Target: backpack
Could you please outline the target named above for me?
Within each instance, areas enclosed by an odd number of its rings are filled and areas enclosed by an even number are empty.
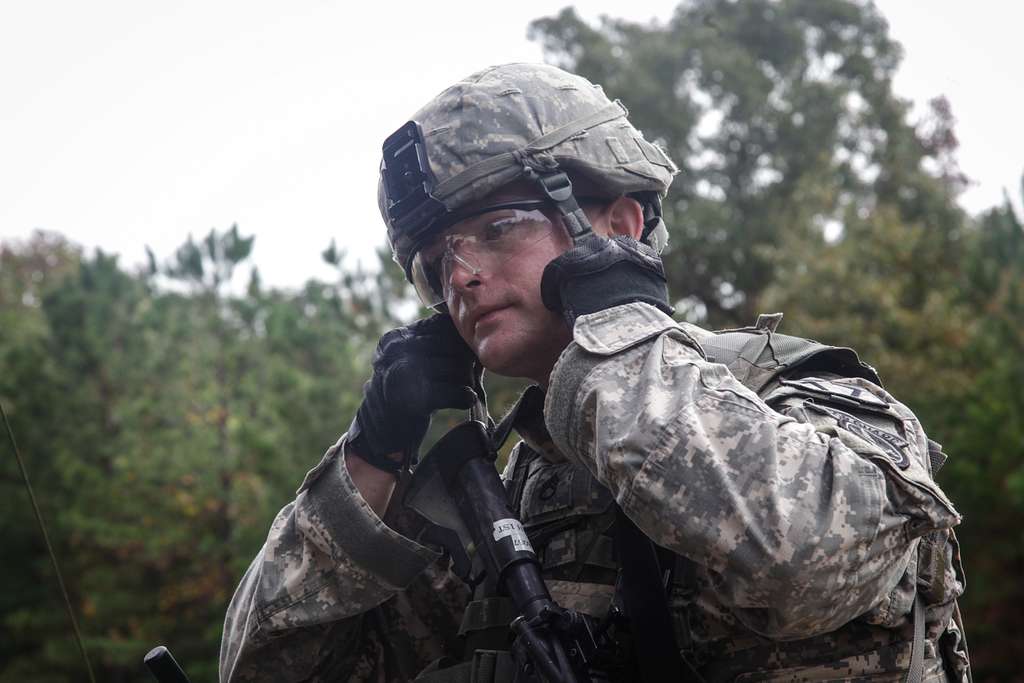
[[[776,333],[783,314],[760,314],[754,326],[720,331],[701,336],[699,341],[709,361],[724,364],[738,380],[761,397],[768,406],[785,413],[786,408],[801,405],[828,414],[841,426],[877,445],[898,464],[908,456],[900,449],[907,444],[882,420],[870,419],[887,406],[873,394],[860,389],[853,383],[832,380],[859,378],[881,387],[883,383],[874,368],[860,360],[851,348],[829,346],[812,340]],[[942,530],[922,537],[917,550],[916,592],[912,612],[914,636],[908,682],[921,681],[926,632],[926,608],[938,612],[938,618],[948,622],[939,639],[947,669],[961,680],[971,680],[966,640],[957,600],[964,582],[958,544],[953,530]],[[940,444],[927,439],[929,475],[933,479],[946,460]]]

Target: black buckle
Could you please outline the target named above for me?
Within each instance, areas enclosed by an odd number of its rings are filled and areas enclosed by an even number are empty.
[[[538,181],[547,197],[557,204],[573,199],[571,182],[568,177],[564,172],[554,174],[550,175],[538,176]]]
[[[564,219],[565,226],[574,241],[583,235],[592,231],[589,221],[579,206],[573,194],[571,181],[565,172],[559,172],[541,175],[531,168],[527,168],[526,177],[537,182],[548,199],[554,203]]]

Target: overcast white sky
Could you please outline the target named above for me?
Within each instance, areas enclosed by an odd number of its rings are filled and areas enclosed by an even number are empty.
[[[26,238],[36,227],[59,231],[81,245],[120,253],[126,266],[143,262],[145,244],[164,258],[191,232],[197,236],[238,223],[243,233],[257,235],[254,258],[268,284],[295,287],[311,276],[329,276],[318,255],[333,237],[355,257],[367,258],[384,237],[374,200],[381,141],[440,89],[480,67],[510,61],[541,61],[540,48],[525,38],[528,20],[555,12],[567,3],[526,0],[496,6],[470,1],[433,3],[233,0],[94,0],[90,2],[35,0],[2,4],[0,20],[0,241]],[[878,3],[907,52],[896,91],[922,105],[932,96],[946,94],[958,120],[962,169],[977,182],[961,199],[972,213],[1001,202],[1004,187],[1019,205],[1021,175],[1024,170],[1024,95],[1019,52],[1022,3],[991,0],[884,0]],[[668,0],[593,0],[578,3],[585,18],[608,14],[640,20],[668,18],[676,3]]]

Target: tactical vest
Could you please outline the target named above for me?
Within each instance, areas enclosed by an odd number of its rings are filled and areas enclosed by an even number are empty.
[[[955,536],[950,531],[932,533],[919,542],[915,576],[917,600],[912,609],[912,631],[855,621],[830,634],[799,641],[775,642],[734,626],[727,615],[704,604],[706,578],[694,563],[677,556],[669,603],[674,618],[676,640],[688,663],[707,681],[775,681],[836,680],[859,677],[857,670],[836,668],[837,663],[869,653],[865,678],[888,673],[904,681],[971,680],[966,643],[955,599],[955,584],[963,581]],[[568,462],[551,462],[521,442],[514,450],[506,470],[506,487],[540,560],[553,598],[562,605],[601,620],[611,605],[620,568],[614,541],[616,510],[612,494],[585,469]],[[870,412],[879,410],[873,395],[828,381],[837,378],[860,378],[881,386],[877,373],[852,350],[776,333],[782,314],[761,315],[753,327],[711,332],[685,324],[710,361],[726,365],[734,376],[778,411],[807,400],[870,426]],[[428,682],[499,683],[512,680],[515,666],[508,652],[508,624],[515,615],[508,599],[478,592],[465,613],[460,631],[466,642],[466,660],[452,667],[424,674],[417,680]],[[939,444],[929,441],[929,457],[932,477],[946,459]],[[935,661],[943,661],[946,674],[935,670]],[[923,671],[923,662],[932,661],[932,671]]]

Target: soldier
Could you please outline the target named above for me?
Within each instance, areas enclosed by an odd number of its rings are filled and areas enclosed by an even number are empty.
[[[660,203],[677,168],[630,124],[624,107],[585,79],[546,65],[514,64],[482,70],[442,92],[386,142],[378,197],[395,260],[436,315],[382,336],[353,426],[306,477],[295,499],[280,512],[228,608],[220,659],[221,681],[511,681],[514,667],[508,652],[509,607],[484,584],[472,592],[449,571],[448,559],[420,537],[418,520],[392,503],[397,480],[416,453],[434,410],[472,404],[476,360],[490,371],[535,382],[495,432],[495,440],[514,427],[521,436],[502,478],[540,559],[553,599],[598,621],[622,603],[630,621],[616,627],[601,675],[610,680],[663,679],[637,657],[660,638],[649,626],[663,617],[660,639],[695,681],[969,680],[966,647],[955,601],[964,589],[953,527],[961,518],[932,478],[944,456],[910,411],[881,388],[876,374],[850,351],[777,334],[778,316],[763,316],[753,328],[719,334],[673,320],[659,255],[667,239]],[[640,581],[633,547],[657,545],[654,594]]]

